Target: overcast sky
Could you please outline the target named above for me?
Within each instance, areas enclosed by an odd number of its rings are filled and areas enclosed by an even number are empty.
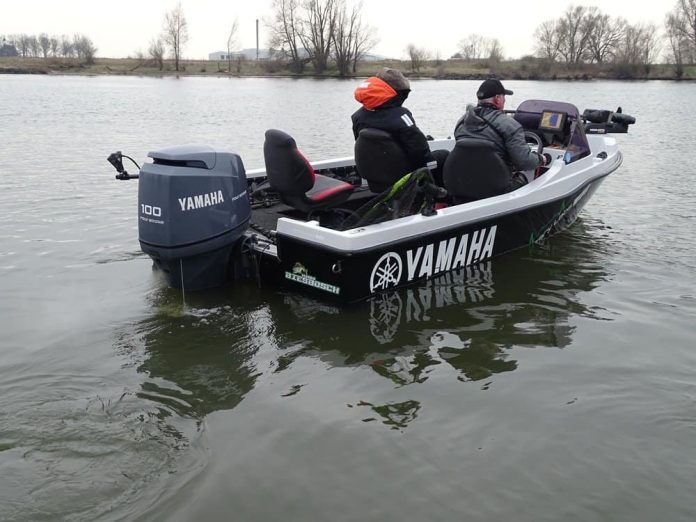
[[[633,24],[653,22],[661,29],[667,12],[674,7],[676,0],[647,1],[629,0],[498,0],[494,2],[474,2],[463,0],[364,0],[363,20],[375,28],[379,42],[372,52],[394,58],[405,58],[405,49],[409,42],[446,58],[457,52],[457,43],[472,33],[500,40],[506,57],[518,57],[533,52],[533,31],[542,22],[559,16],[571,5],[595,5],[605,14],[623,17]],[[101,57],[131,57],[138,51],[146,52],[150,41],[160,33],[165,12],[177,5],[177,0],[0,0],[0,35],[24,33],[57,35],[81,33],[92,39]],[[225,1],[221,0],[180,0],[189,26],[189,41],[184,50],[184,58],[207,58],[208,53],[225,49],[230,28],[235,17],[239,22],[238,39],[239,47],[252,48],[256,47],[255,20],[259,19],[260,34],[259,45],[266,48],[268,33],[263,21],[271,18],[270,0]]]

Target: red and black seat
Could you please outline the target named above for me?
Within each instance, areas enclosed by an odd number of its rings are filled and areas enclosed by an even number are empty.
[[[281,199],[286,204],[306,213],[318,210],[322,210],[345,202],[353,191],[353,185],[330,177],[315,173],[314,169],[298,149],[294,138],[282,131],[274,129],[270,129],[265,132],[264,157],[267,177],[271,187],[278,192]]]

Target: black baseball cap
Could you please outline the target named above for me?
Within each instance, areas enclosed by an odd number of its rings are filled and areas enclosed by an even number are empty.
[[[480,86],[477,92],[477,96],[478,100],[491,98],[499,94],[512,95],[513,91],[505,89],[500,81],[496,79],[486,79]]]

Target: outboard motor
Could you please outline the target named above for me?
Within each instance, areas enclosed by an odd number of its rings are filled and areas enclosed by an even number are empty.
[[[139,206],[139,239],[142,250],[149,255],[166,276],[172,287],[196,290],[220,286],[233,277],[233,262],[240,249],[240,240],[248,226],[251,213],[244,166],[238,154],[219,151],[207,146],[177,146],[148,153],[154,162],[145,164],[140,169],[138,202]]]
[[[614,112],[607,110],[585,109],[583,113],[582,117],[585,122],[585,132],[589,134],[624,133],[628,133],[628,126],[635,123],[636,119],[629,115],[622,113],[621,106]]]

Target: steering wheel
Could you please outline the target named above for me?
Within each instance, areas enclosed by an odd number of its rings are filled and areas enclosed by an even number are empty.
[[[529,131],[524,131],[524,135],[526,143],[528,144],[531,150],[540,154],[542,153],[543,149],[543,143],[541,137],[537,134],[533,132]]]

